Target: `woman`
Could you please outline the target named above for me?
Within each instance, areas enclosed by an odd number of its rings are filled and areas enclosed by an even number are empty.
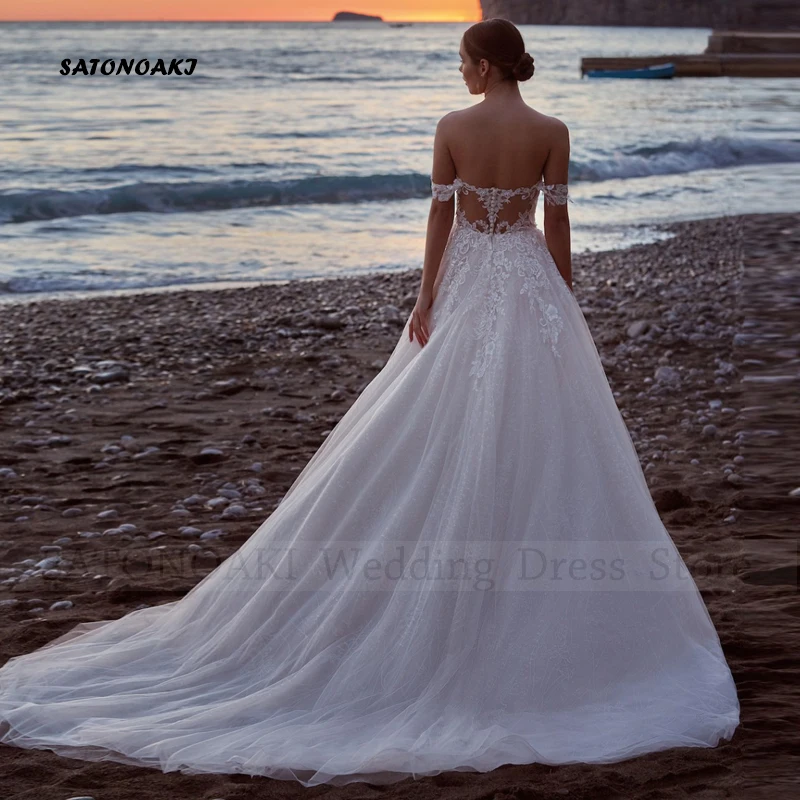
[[[436,127],[428,236],[418,301],[387,363],[336,425],[276,508],[243,546],[180,600],[132,612],[119,619],[81,624],[36,652],[10,659],[0,672],[0,741],[91,760],[112,760],[182,772],[241,772],[315,784],[384,783],[451,770],[488,771],[503,764],[607,762],[676,746],[713,746],[732,735],[739,721],[736,689],[705,605],[659,518],[582,312],[572,294],[567,193],[569,138],[565,125],[526,106],[517,85],[534,73],[518,29],[503,19],[473,24],[461,41],[462,74],[470,92],[486,95],[479,105],[446,115]],[[544,234],[534,222],[538,195],[544,196]]]

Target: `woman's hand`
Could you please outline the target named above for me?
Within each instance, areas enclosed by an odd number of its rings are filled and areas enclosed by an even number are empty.
[[[425,345],[429,338],[430,311],[432,307],[434,299],[433,293],[429,291],[420,291],[409,323],[409,340],[412,341],[415,333],[421,346]]]

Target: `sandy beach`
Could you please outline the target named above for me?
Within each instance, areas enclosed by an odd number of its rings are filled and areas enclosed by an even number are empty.
[[[210,291],[174,291],[0,305],[0,621],[0,662],[45,644],[80,622],[114,618],[140,607],[178,599],[241,545],[267,517],[344,412],[385,363],[415,302],[420,273],[416,270]],[[800,241],[800,214],[719,217],[664,226],[676,236],[660,243],[573,257],[574,288],[639,454],[656,506],[703,594],[739,690],[743,720],[732,741],[713,749],[677,749],[608,765],[509,765],[487,774],[452,773],[380,787],[363,784],[307,789],[293,783],[239,775],[195,776],[61,758],[47,751],[0,746],[0,781],[4,800],[91,798],[95,800],[178,800],[298,797],[469,798],[476,800],[543,800],[547,798],[788,798],[800,792],[800,681],[800,602],[797,591],[797,465],[800,452],[796,403],[800,358],[795,325],[800,301],[800,270],[793,264]]]

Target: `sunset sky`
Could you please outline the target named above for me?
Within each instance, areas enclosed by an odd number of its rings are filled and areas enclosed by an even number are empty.
[[[479,0],[388,0],[384,3],[373,0],[310,0],[294,4],[272,0],[142,0],[122,0],[112,6],[107,0],[29,0],[23,3],[6,4],[4,0],[0,4],[0,21],[41,20],[87,21],[136,20],[185,20],[208,21],[218,20],[243,21],[329,21],[337,11],[347,11],[378,15],[387,21],[477,21],[481,18]]]

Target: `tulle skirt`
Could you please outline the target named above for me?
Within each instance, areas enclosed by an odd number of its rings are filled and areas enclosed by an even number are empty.
[[[558,272],[539,228],[492,236],[456,226],[444,252],[427,345],[409,340],[407,323],[385,366],[349,408],[270,515],[243,546],[178,601],[136,610],[116,620],[82,623],[35,652],[10,659],[0,671],[0,741],[88,760],[109,760],[187,773],[244,773],[298,781],[306,786],[364,781],[380,784],[452,770],[489,771],[503,764],[609,762],[682,745],[709,747],[732,735],[740,717],[736,689],[704,602],[661,521],[581,310]]]

